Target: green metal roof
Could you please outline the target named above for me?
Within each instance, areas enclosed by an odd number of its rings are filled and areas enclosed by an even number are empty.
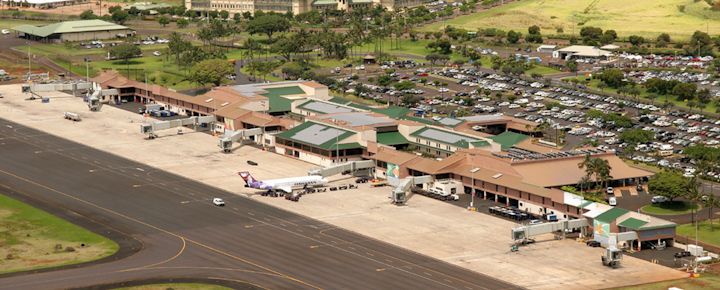
[[[596,220],[609,223],[615,220],[621,216],[629,212],[628,210],[623,209],[615,207],[611,209],[610,209],[595,217]]]
[[[392,145],[402,144],[406,144],[409,142],[408,141],[401,133],[397,132],[385,132],[381,133],[376,133],[377,142],[381,144]]]
[[[411,110],[407,108],[395,106],[388,106],[390,107],[379,109],[369,108],[369,110],[373,112],[382,114],[394,119],[405,115],[409,113]]]
[[[452,132],[430,127],[425,127],[410,134],[410,136],[424,139],[431,140],[441,143],[450,145],[461,148],[469,148],[470,143],[485,141],[479,139],[459,134]],[[440,139],[445,136],[449,136],[453,137],[452,134],[458,141],[452,142],[446,139]],[[427,133],[426,131],[432,131]]]
[[[591,201],[587,201],[583,202],[581,205],[580,203],[580,208],[583,208],[587,206],[588,205],[594,203]]]
[[[411,116],[403,116],[399,118],[403,120],[408,120],[417,122],[431,125],[435,123],[432,119],[425,119],[417,117]]]
[[[263,89],[269,93],[262,95],[269,99],[270,106],[269,107],[268,112],[287,112],[291,110],[291,103],[297,99],[290,99],[282,97],[286,95],[290,95],[307,94],[298,86],[290,86],[292,87],[276,88],[271,88]]]
[[[310,127],[314,125],[319,125],[323,127],[323,130],[331,129],[335,129],[334,127],[326,126],[327,125],[311,122],[306,122],[289,130],[279,133],[275,134],[275,136],[285,139],[291,140],[295,142],[300,143],[314,147],[330,150],[331,149],[335,149],[336,140],[341,141],[347,138],[356,134],[356,133],[338,129],[341,133],[334,138],[332,138],[320,144],[312,144],[308,142],[299,140],[295,138],[298,134],[302,135],[305,133],[303,131]],[[359,147],[349,147],[345,148],[346,146],[350,146],[352,145],[340,144],[340,149],[355,148]]]
[[[352,103],[354,104],[349,104],[348,106],[364,110],[368,110],[368,111],[372,108],[363,105],[357,104],[356,104]]]
[[[501,144],[501,149],[506,150],[512,147],[516,144],[526,140],[529,136],[513,132],[508,131],[499,135],[487,138],[491,139],[495,142]]]
[[[11,28],[13,30],[41,37],[46,37],[53,34],[100,31],[117,30],[129,30],[130,28],[120,25],[96,19],[94,20],[67,21],[58,23],[37,26],[27,25],[22,25]]]
[[[669,223],[671,224],[659,225],[655,226],[641,227],[640,230],[645,230],[661,228],[676,227],[680,225],[675,223]]]
[[[470,145],[471,143],[474,147],[478,147],[489,146],[490,144],[490,143],[486,141],[479,141],[475,142],[471,142]]]
[[[648,223],[644,221],[633,218],[629,218],[624,221],[621,223],[617,225],[637,230],[641,230],[639,229],[644,225]]]
[[[329,100],[329,102],[338,103],[338,104],[347,105],[349,103],[351,103],[352,102],[346,99],[337,97],[333,97],[333,98]]]
[[[366,148],[360,144],[356,142],[352,143],[349,143],[339,144],[336,146],[334,143],[329,149],[331,150],[335,150],[339,149],[340,150],[347,149],[362,148]],[[340,148],[336,148],[336,147],[338,147]]]

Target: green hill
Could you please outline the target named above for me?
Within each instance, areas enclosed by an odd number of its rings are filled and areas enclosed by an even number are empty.
[[[445,24],[472,30],[491,27],[507,30],[512,29],[526,33],[529,26],[538,25],[544,35],[557,34],[557,28],[562,28],[565,34],[572,34],[574,20],[576,35],[584,25],[599,27],[604,30],[613,29],[621,36],[638,35],[653,38],[664,32],[669,33],[673,38],[686,39],[696,30],[709,31],[710,35],[720,35],[720,11],[710,10],[711,6],[706,1],[680,0],[588,0],[522,0],[491,9],[449,20]],[[437,31],[442,29],[442,22],[419,27],[417,31]]]

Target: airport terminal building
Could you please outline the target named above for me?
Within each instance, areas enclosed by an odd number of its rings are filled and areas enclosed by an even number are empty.
[[[638,231],[637,242],[654,239],[665,239],[674,234],[674,224],[661,220],[652,220],[626,212],[622,214],[604,214],[608,209],[561,190],[561,186],[574,185],[587,173],[577,165],[587,156],[607,160],[612,169],[613,186],[635,185],[639,180],[649,177],[654,173],[628,166],[612,152],[589,148],[565,151],[537,142],[531,125],[522,120],[505,116],[475,116],[460,118],[423,118],[410,109],[398,107],[369,107],[329,96],[327,87],[310,81],[298,81],[218,87],[201,96],[187,96],[157,85],[147,85],[109,72],[92,79],[97,88],[118,90],[121,98],[130,101],[162,104],[179,113],[190,115],[216,115],[217,129],[227,135],[244,129],[263,128],[262,141],[256,139],[272,152],[325,167],[353,161],[374,160],[377,177],[387,179],[389,184],[397,185],[407,177],[431,175],[436,181],[454,184],[460,191],[469,194],[475,189],[476,198],[490,200],[504,206],[511,206],[539,216],[566,219],[588,218],[597,220],[600,227],[612,232]]]

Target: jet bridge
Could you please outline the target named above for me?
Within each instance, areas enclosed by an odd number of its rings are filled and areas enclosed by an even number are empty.
[[[566,230],[577,228],[585,229],[589,224],[588,220],[584,218],[580,219],[568,220],[531,225],[527,225],[516,227],[511,230],[511,236],[514,241],[524,241],[533,236],[560,231],[562,232],[564,237]]]
[[[233,143],[238,141],[245,137],[261,135],[262,133],[262,128],[252,128],[254,129],[249,129],[237,131],[232,134],[228,136],[223,137],[220,141],[219,147],[223,149],[225,153],[231,152]]]
[[[353,161],[338,165],[317,169],[312,170],[308,172],[308,175],[317,175],[325,177],[338,174],[347,171],[353,172],[358,170],[374,168],[375,164],[373,160],[365,160],[361,161]]]
[[[203,123],[211,123],[215,122],[215,116],[195,116],[183,119],[182,119],[141,124],[141,134],[147,134],[149,139],[154,139],[156,136],[155,131],[169,129],[189,125],[197,126]]]
[[[393,189],[390,198],[395,204],[400,204],[405,203],[406,199],[406,193],[410,190],[412,186],[420,184],[427,184],[431,183],[435,181],[433,177],[434,176],[426,175],[424,176],[413,176],[407,177],[397,186]]]
[[[119,92],[115,89],[107,89],[105,90],[98,90],[94,91],[92,95],[87,99],[88,106],[91,111],[99,111],[103,104],[109,102],[109,100],[107,101],[101,101],[103,100],[105,96],[117,96]]]

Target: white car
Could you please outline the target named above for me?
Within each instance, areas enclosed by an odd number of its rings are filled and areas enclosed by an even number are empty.
[[[508,106],[511,110],[512,109],[520,108],[520,105],[516,104],[511,104]]]
[[[224,206],[225,204],[225,202],[220,198],[214,198],[213,200],[213,204],[217,206]]]
[[[663,196],[657,196],[653,197],[652,200],[651,200],[653,204],[662,203],[667,201],[667,198]]]
[[[2,34],[8,34],[11,32],[7,29],[2,29]]]
[[[155,51],[154,50],[153,55],[157,56],[161,56],[161,52],[157,51]]]
[[[449,89],[445,88],[441,88],[437,90],[440,92],[449,92]]]

